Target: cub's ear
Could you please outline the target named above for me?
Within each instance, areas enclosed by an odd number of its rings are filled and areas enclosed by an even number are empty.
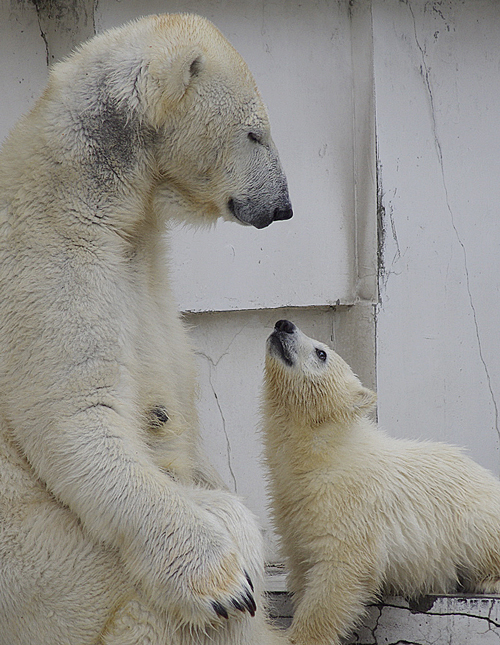
[[[375,406],[377,397],[375,393],[369,389],[365,387],[360,385],[359,389],[355,393],[353,404],[353,411],[356,413],[368,413]]]
[[[205,66],[205,60],[203,52],[197,47],[187,47],[175,53],[174,57],[170,59],[157,58],[151,61],[149,67],[149,73],[151,77],[158,85],[162,95],[162,102],[169,103],[174,103],[180,101],[189,87],[201,73]]]

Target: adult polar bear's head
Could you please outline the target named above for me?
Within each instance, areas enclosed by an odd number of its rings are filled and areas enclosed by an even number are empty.
[[[154,174],[156,194],[151,197],[159,211],[167,206],[169,214],[196,223],[201,220],[210,223],[221,217],[262,228],[277,220],[290,218],[292,214],[286,181],[270,131],[268,116],[253,79],[242,58],[215,27],[206,19],[188,13],[146,17],[95,37],[65,61],[55,66],[43,99],[51,104],[52,134],[60,132],[64,149],[82,157],[84,167],[92,167],[101,188],[108,180],[132,182],[141,190],[137,175]]]
[[[290,421],[296,421],[303,427],[310,427],[333,421],[351,420],[354,416],[366,414],[375,404],[376,396],[372,391],[364,387],[346,362],[328,346],[307,336],[289,320],[281,320],[276,323],[274,330],[267,340],[265,375],[265,395],[272,414],[277,414],[282,418],[286,417]]]

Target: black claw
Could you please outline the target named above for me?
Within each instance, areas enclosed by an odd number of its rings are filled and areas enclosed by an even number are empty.
[[[222,604],[216,601],[212,601],[212,606],[216,614],[223,618],[228,619],[229,617],[227,611]]]
[[[238,610],[242,612],[245,612],[246,610],[244,605],[239,602],[239,601],[233,598],[231,601],[232,605]]]
[[[250,577],[247,571],[244,572],[247,581],[252,591],[253,593],[254,591],[254,586]]]
[[[251,593],[247,592],[247,593],[244,600],[245,604],[248,609],[249,612],[252,617],[255,615],[257,607],[254,599]]]
[[[257,610],[257,606],[255,601],[252,595],[251,599],[252,611],[252,616],[255,615],[255,614]]]

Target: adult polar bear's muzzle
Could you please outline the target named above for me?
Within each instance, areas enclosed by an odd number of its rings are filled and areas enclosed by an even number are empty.
[[[288,220],[293,216],[293,212],[291,204],[287,194],[285,199],[280,203],[272,208],[263,209],[261,203],[256,200],[239,201],[234,199],[230,199],[228,205],[229,209],[232,214],[240,223],[253,226],[259,229],[265,228],[275,221],[282,220]]]
[[[275,221],[290,219],[293,215],[286,177],[280,162],[277,150],[269,134],[268,139],[253,143],[248,153],[248,158],[239,167],[237,163],[233,176],[238,178],[234,183],[235,190],[227,204],[229,212],[241,223],[254,226],[259,229],[265,228]]]

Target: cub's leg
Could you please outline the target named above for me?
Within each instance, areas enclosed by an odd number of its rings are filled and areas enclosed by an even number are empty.
[[[347,636],[364,613],[365,604],[375,596],[379,587],[379,579],[372,560],[359,551],[339,549],[334,560],[318,561],[310,568],[306,577],[307,581],[301,600],[295,609],[294,616],[289,632],[290,642],[296,645],[340,645],[341,638]]]

